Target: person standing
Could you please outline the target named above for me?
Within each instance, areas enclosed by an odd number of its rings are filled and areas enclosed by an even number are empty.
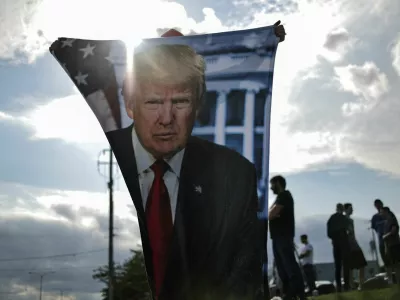
[[[388,207],[381,207],[381,214],[386,221],[383,232],[383,239],[385,247],[385,254],[387,261],[387,271],[388,275],[389,283],[393,283],[393,272],[394,270],[397,284],[400,284],[400,248],[399,225],[397,219]]]
[[[276,267],[276,263],[274,259],[273,263],[272,274],[273,281],[275,284],[276,288],[274,296],[281,296],[282,294],[282,282],[280,278]],[[267,297],[266,299],[268,299]]]
[[[388,263],[386,255],[385,245],[383,237],[384,233],[386,220],[381,211],[384,206],[383,202],[379,199],[374,200],[374,206],[377,210],[377,213],[373,215],[373,216],[371,220],[371,227],[376,233],[378,237],[379,249],[380,255],[384,264],[385,268],[387,268]]]
[[[314,264],[313,259],[314,255],[314,251],[313,246],[309,243],[307,234],[303,234],[302,236],[301,234],[300,240],[303,246],[300,248],[299,257],[303,270],[309,290],[309,293],[312,293],[315,289],[316,291],[316,286],[315,282],[316,280],[316,276]]]
[[[350,250],[349,244],[348,233],[348,221],[344,214],[344,208],[343,204],[339,203],[336,206],[336,212],[332,214],[327,223],[327,234],[328,238],[332,240],[333,253],[335,269],[335,278],[337,291],[340,292],[342,291],[342,272],[343,274],[344,285],[343,287],[344,291],[349,290],[350,286],[349,252]]]
[[[271,178],[270,183],[272,192],[277,196],[275,201],[269,211],[269,225],[274,257],[278,273],[282,283],[283,294],[283,299],[291,299],[297,297],[301,300],[305,299],[305,289],[301,271],[295,256],[294,238],[295,234],[294,201],[290,191],[286,190],[286,181],[283,176],[279,175]]]
[[[348,232],[350,248],[350,262],[349,266],[351,271],[354,270],[358,270],[359,288],[360,290],[365,280],[365,268],[367,264],[364,254],[356,239],[355,234],[354,220],[350,217],[353,213],[353,207],[351,203],[345,203],[344,206],[345,211],[345,215],[348,220]]]

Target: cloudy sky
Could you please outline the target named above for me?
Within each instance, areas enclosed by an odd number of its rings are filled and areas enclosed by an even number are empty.
[[[92,269],[107,262],[107,200],[106,179],[100,175],[96,162],[102,149],[107,147],[107,142],[96,119],[63,70],[47,51],[50,42],[61,36],[100,39],[121,39],[133,45],[143,38],[156,37],[158,28],[179,27],[185,32],[208,33],[270,25],[281,19],[287,31],[287,40],[278,47],[274,83],[271,134],[271,173],[284,173],[295,197],[298,234],[307,233],[316,248],[316,261],[332,261],[331,252],[325,233],[325,222],[334,209],[336,202],[353,202],[358,238],[369,259],[368,242],[372,235],[368,229],[368,221],[374,212],[373,200],[379,197],[397,213],[400,209],[400,135],[396,132],[400,126],[400,77],[400,2],[396,0],[228,0],[172,1],[149,0],[143,1],[42,0],[1,0],[0,5],[0,130],[1,150],[0,162],[1,246],[0,253],[0,293],[9,299],[33,299],[38,296],[39,273],[55,272],[44,276],[44,299],[56,299],[62,289],[70,299],[99,299],[101,286],[91,279]],[[122,261],[139,241],[137,224],[124,181],[118,179],[116,195],[116,261]]]

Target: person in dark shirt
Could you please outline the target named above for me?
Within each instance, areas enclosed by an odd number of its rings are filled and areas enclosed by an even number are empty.
[[[282,283],[283,294],[283,299],[291,299],[297,297],[301,300],[305,299],[305,288],[303,279],[299,264],[296,262],[294,241],[295,231],[294,206],[294,201],[290,191],[286,190],[286,179],[279,175],[271,178],[270,183],[272,192],[277,196],[275,201],[269,211],[269,226],[272,243],[273,252],[277,270]]]
[[[377,210],[377,213],[373,215],[372,219],[371,220],[371,227],[376,233],[378,237],[379,247],[379,251],[383,262],[385,266],[386,268],[388,264],[387,256],[386,258],[385,244],[383,238],[385,227],[386,220],[383,215],[382,216],[381,210],[384,206],[383,202],[379,199],[374,200],[374,205]]]
[[[348,220],[348,238],[350,247],[349,262],[349,266],[352,273],[354,269],[358,271],[358,290],[362,289],[362,286],[365,280],[365,267],[367,267],[367,262],[365,258],[364,254],[356,238],[355,230],[354,221],[351,217],[353,213],[353,205],[350,203],[345,203],[344,205],[345,215]],[[354,282],[351,277],[351,284],[355,287]]]
[[[344,214],[344,208],[343,204],[339,203],[336,206],[336,211],[329,219],[327,223],[327,234],[328,238],[332,240],[333,253],[335,269],[335,275],[336,287],[338,292],[342,291],[342,271],[343,273],[344,289],[345,291],[349,290],[350,284],[350,279],[349,256],[350,250],[348,234],[348,221]]]
[[[399,225],[397,219],[388,207],[382,207],[380,211],[382,216],[386,220],[384,230],[383,238],[386,252],[385,253],[387,260],[387,268],[388,278],[390,282],[393,282],[393,270],[395,273],[396,279],[400,279],[400,248]],[[400,284],[400,280],[396,280],[398,284]]]

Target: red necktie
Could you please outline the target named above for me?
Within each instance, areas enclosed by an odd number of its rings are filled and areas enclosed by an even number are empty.
[[[164,182],[163,177],[169,166],[164,160],[157,160],[151,167],[154,173],[154,180],[148,196],[146,208],[146,217],[150,244],[152,252],[153,269],[156,295],[159,295],[164,277],[168,259],[169,247],[173,230],[172,216],[171,211],[170,200],[167,188]]]

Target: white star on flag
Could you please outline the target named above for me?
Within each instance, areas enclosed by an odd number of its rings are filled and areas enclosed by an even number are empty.
[[[84,53],[83,57],[84,59],[89,55],[94,55],[93,50],[94,50],[96,46],[95,45],[91,46],[89,42],[85,48],[78,49]]]
[[[113,64],[114,62],[113,55],[112,57],[111,53],[106,57],[105,58],[106,60]]]
[[[88,76],[88,74],[82,74],[81,72],[77,72],[79,73],[74,77],[77,83],[77,85],[82,85],[80,84],[87,85],[87,83],[86,79]]]
[[[74,39],[67,39],[60,42],[62,43],[61,48],[67,47],[65,46],[72,47],[72,43],[74,42]]]

